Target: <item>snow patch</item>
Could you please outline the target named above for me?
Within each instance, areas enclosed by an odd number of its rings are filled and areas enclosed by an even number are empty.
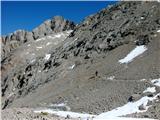
[[[27,46],[31,46],[29,43]]]
[[[134,59],[138,56],[145,52],[147,50],[146,46],[142,45],[140,46],[138,46],[134,49],[124,58],[118,61],[121,63],[128,63],[132,61],[134,60],[132,59]]]
[[[151,93],[155,93],[156,91],[155,87],[148,87],[147,89],[143,91],[143,93],[150,92]]]
[[[66,34],[70,34],[73,30],[69,30],[65,32],[68,33]]]
[[[51,54],[46,54],[44,58],[46,60],[48,60],[51,56]]]
[[[160,30],[157,30],[157,32],[160,32]]]
[[[60,34],[55,35],[56,38],[60,38],[63,34],[60,33]]]
[[[153,97],[146,97],[148,96],[143,97],[139,100],[135,102],[130,102],[121,107],[119,107],[108,112],[105,112],[99,115],[94,115],[83,113],[79,113],[68,111],[56,111],[52,109],[48,109],[47,107],[47,109],[37,110],[33,111],[36,113],[46,112],[48,113],[57,115],[63,117],[67,117],[68,115],[72,118],[80,118],[84,120],[91,120],[89,119],[96,120],[155,120],[153,119],[132,118],[122,117],[119,116],[124,116],[128,114],[138,113],[147,111],[147,109],[151,106],[147,106],[148,101],[152,101],[157,99],[157,95],[158,97],[160,94],[160,93],[158,94]],[[139,106],[142,105],[143,105],[145,109],[146,110],[139,110]],[[63,104],[58,104],[61,106],[65,105],[62,103]]]
[[[69,66],[69,69],[74,69],[75,65],[74,63],[72,66]]]
[[[66,31],[66,33],[62,32],[52,35],[50,35],[40,38],[36,39],[35,42],[36,42],[48,39],[52,39],[59,38],[63,36],[63,37],[67,37],[72,31],[73,30],[70,30]]]
[[[39,49],[42,49],[44,47],[41,46],[39,46],[35,48]]]
[[[49,41],[46,45],[47,46],[51,44]]]
[[[58,104],[54,104],[50,105],[50,106],[63,107],[67,105],[64,103],[60,103]]]
[[[153,84],[160,87],[160,78],[156,79],[155,79],[151,81]]]
[[[148,81],[146,79],[142,79],[139,81]]]
[[[155,119],[141,118],[135,118],[121,117],[113,117],[115,118],[111,118],[107,119],[109,118],[103,119],[96,119],[98,118],[92,120],[155,120]]]
[[[37,60],[35,59],[33,59],[29,62],[32,63],[33,63]]]
[[[35,42],[42,41],[40,40],[45,40],[45,38],[40,38],[35,41]]]
[[[146,97],[148,96],[143,97],[139,100],[135,102],[130,102],[121,107],[119,107],[108,112],[103,113],[97,116],[96,118],[99,119],[104,119],[117,117],[124,116],[124,115],[136,113],[143,112],[147,111],[147,110],[149,107],[147,105],[148,101],[152,101],[156,99],[159,94],[155,95],[157,96],[151,97]],[[145,108],[146,106],[146,110],[140,110],[139,111],[139,107],[140,105],[144,105]]]
[[[48,39],[55,39],[55,37],[51,36],[47,36]]]
[[[88,114],[84,113],[79,113],[68,111],[54,111],[51,109],[47,109],[45,110],[37,110],[33,112],[37,113],[46,112],[48,113],[57,115],[63,117],[67,117],[68,115],[72,117],[70,118],[79,118],[87,120],[89,118],[95,117],[95,115]]]
[[[115,76],[111,76],[106,79],[110,80],[114,80],[115,78]]]

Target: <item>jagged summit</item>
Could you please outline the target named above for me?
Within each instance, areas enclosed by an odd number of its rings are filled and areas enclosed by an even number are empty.
[[[38,37],[40,37],[50,34],[64,31],[69,30],[70,30],[74,29],[75,25],[74,22],[64,19],[62,16],[56,16],[51,19],[46,21],[39,26],[37,28],[33,29],[33,33],[36,40]]]
[[[60,32],[69,30],[73,30],[75,26],[74,22],[65,19],[61,16],[56,16],[51,19],[47,20],[39,26],[34,29],[30,32],[25,30],[18,30],[6,36],[3,36],[1,37],[2,41],[2,61],[7,57],[8,53],[16,49],[16,48],[29,41],[33,41],[41,37],[51,34]]]

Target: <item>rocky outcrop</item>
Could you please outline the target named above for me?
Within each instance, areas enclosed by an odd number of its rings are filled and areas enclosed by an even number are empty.
[[[49,20],[48,20],[43,23],[38,27],[36,28],[31,32],[30,32],[23,30],[18,30],[13,33],[9,34],[11,35],[3,36],[1,37],[2,47],[2,56],[1,61],[2,61],[7,57],[10,52],[14,50],[18,47],[29,41],[32,41],[44,36],[51,34],[60,32],[69,30],[73,30],[75,26],[76,25],[72,22],[63,18],[64,17],[59,16],[55,16],[53,19]]]
[[[11,35],[3,36],[1,38],[2,50],[1,57],[2,55],[1,61],[2,61],[7,57],[10,52],[14,50],[18,47],[27,42],[30,41],[34,40],[33,35],[33,34],[34,33],[23,30],[17,30],[19,31],[14,31],[16,32],[9,34]]]
[[[49,20],[48,20],[43,23],[38,27],[33,30],[33,34],[35,39],[39,38],[40,37],[45,36],[49,34],[56,33],[68,30],[73,30],[75,26],[75,25],[74,23],[69,21],[70,20],[67,20],[60,16],[57,16],[53,17],[53,19]]]
[[[154,31],[160,27],[159,23],[156,21],[159,21],[160,17],[159,12],[159,3],[155,2],[150,3],[150,5],[146,2],[122,2],[113,6],[102,10],[102,11],[98,12],[98,14],[92,15],[86,18],[83,23],[77,26],[68,39],[69,40],[74,42],[70,42],[66,48],[62,48],[64,54],[64,52],[70,56],[75,56],[89,54],[94,51],[98,53],[105,52],[109,51],[115,48],[124,44],[132,43],[138,45],[147,45],[151,40],[151,39],[148,34],[152,34],[152,31]],[[144,5],[143,9],[140,7]]]

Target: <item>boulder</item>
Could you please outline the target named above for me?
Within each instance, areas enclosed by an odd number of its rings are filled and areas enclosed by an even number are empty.
[[[146,109],[144,105],[143,104],[138,107],[140,111],[141,110],[145,110]]]
[[[136,45],[147,45],[149,42],[149,36],[147,35],[142,35],[138,36],[136,41]]]
[[[51,21],[51,26],[52,30],[56,32],[60,32],[73,29],[75,26],[75,24],[74,23],[69,21],[70,20],[66,20],[61,16],[55,16]]]
[[[141,96],[140,94],[134,94],[132,95],[128,98],[128,102],[133,102],[138,100],[142,97]]]
[[[35,40],[34,39],[33,34],[32,32],[26,32],[26,37],[25,35],[26,40],[31,41]]]

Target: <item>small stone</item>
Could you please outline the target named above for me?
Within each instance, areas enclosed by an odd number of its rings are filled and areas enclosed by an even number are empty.
[[[72,117],[69,115],[67,115],[65,119],[70,119]]]
[[[140,99],[141,96],[138,94],[134,94],[128,98],[128,102],[132,102],[137,100]]]
[[[87,55],[85,55],[84,59],[88,59],[91,58]]]
[[[147,45],[149,42],[149,36],[147,35],[141,35],[137,37],[136,45]]]
[[[160,95],[157,95],[157,97],[160,101]]]
[[[149,115],[144,115],[144,118],[149,118]]]
[[[143,104],[139,106],[139,110],[145,110],[145,106]]]
[[[20,114],[22,112],[18,111],[17,110],[17,114]]]
[[[153,102],[149,100],[148,99],[147,106],[153,105],[152,104]]]
[[[153,94],[152,93],[148,93],[147,97],[148,96],[149,97],[153,97]]]

